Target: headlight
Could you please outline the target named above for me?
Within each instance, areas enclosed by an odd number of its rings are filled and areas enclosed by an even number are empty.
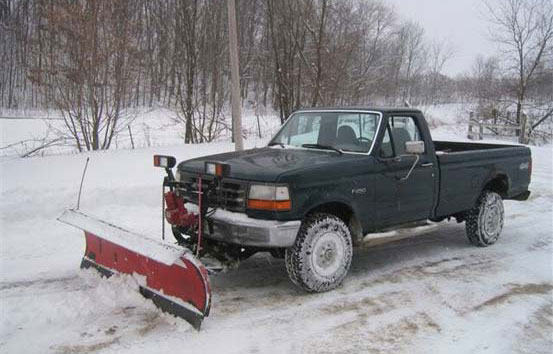
[[[288,187],[286,186],[252,184],[250,188],[248,199],[248,208],[253,209],[279,211],[291,210],[291,204]]]

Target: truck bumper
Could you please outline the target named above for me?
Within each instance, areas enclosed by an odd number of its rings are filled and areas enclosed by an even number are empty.
[[[524,201],[528,199],[531,193],[530,191],[526,191],[522,193],[514,196],[509,199],[520,201]]]
[[[207,226],[204,230],[204,237],[245,246],[250,246],[272,248],[284,248],[291,247],[294,243],[299,229],[301,225],[301,221],[297,220],[291,221],[282,221],[253,219],[242,213],[235,213],[222,210],[217,210],[213,215],[207,218]],[[190,204],[186,204],[186,208],[195,212],[197,211],[197,206]]]

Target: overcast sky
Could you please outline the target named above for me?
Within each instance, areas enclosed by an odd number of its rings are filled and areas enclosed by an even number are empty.
[[[456,75],[470,70],[473,62],[477,55],[481,54],[486,56],[494,54],[496,48],[493,43],[488,40],[489,34],[485,6],[481,0],[384,0],[389,4],[393,5],[401,18],[415,20],[424,27],[428,39],[448,39],[453,45],[456,51],[455,57],[450,60],[444,69],[445,74]]]

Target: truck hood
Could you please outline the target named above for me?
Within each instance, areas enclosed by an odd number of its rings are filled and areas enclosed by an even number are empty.
[[[268,182],[277,182],[280,175],[284,173],[303,168],[313,167],[318,165],[331,163],[347,157],[344,155],[340,155],[332,151],[314,150],[308,149],[282,148],[278,147],[269,147],[212,155],[181,162],[178,166],[178,170],[196,173],[204,173],[204,165],[206,161],[215,162],[221,162],[230,165],[230,178],[255,181]]]

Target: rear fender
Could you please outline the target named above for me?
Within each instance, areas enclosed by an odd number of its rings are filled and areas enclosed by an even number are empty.
[[[507,198],[508,192],[510,189],[511,181],[508,175],[505,171],[501,170],[494,170],[486,180],[480,191],[489,190],[500,194],[503,199]],[[477,196],[474,204],[476,204],[476,200],[477,200],[479,196]]]

